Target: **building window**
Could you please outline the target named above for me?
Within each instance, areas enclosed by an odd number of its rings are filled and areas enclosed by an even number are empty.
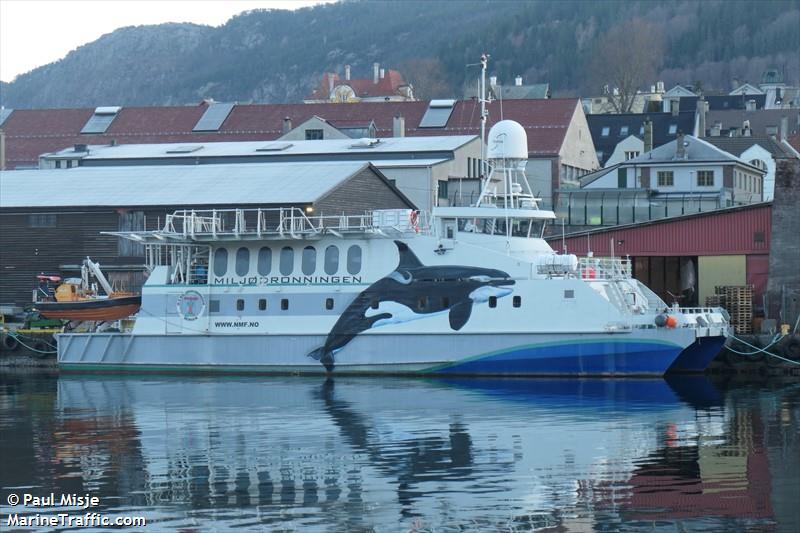
[[[330,275],[334,275],[338,271],[339,261],[339,251],[338,247],[334,245],[331,245],[326,248],[325,252],[324,261],[324,269],[326,274]]]
[[[281,274],[285,276],[291,274],[294,268],[294,253],[293,248],[289,247],[284,247],[281,249],[280,262],[279,269]]]
[[[660,187],[670,187],[674,186],[674,176],[672,171],[657,171],[657,185]]]
[[[521,307],[521,296],[514,296],[513,299],[513,307],[517,308]]]
[[[281,299],[281,309],[285,311],[289,309],[289,303],[288,299]]]
[[[323,129],[306,129],[305,132],[305,140],[323,140]]]
[[[28,216],[28,227],[33,228],[47,228],[56,227],[57,223],[57,214],[32,214]]]
[[[601,136],[604,137],[608,137],[610,133],[610,127],[603,127],[601,132]]]
[[[258,307],[260,311],[265,311],[267,308],[267,300],[265,299],[259,299]]]
[[[212,313],[218,313],[220,310],[220,301],[217,299],[211,299],[209,303],[209,312]]]
[[[223,248],[219,248],[215,251],[214,258],[214,268],[213,268],[215,276],[223,276],[227,273],[228,253],[227,249]]]
[[[257,270],[260,275],[268,275],[271,271],[272,253],[270,247],[263,247],[259,249],[257,261]]]
[[[235,271],[238,276],[246,276],[249,270],[250,253],[249,249],[245,247],[242,247],[238,249],[236,254]]]
[[[349,247],[347,254],[347,270],[349,274],[353,275],[357,274],[361,271],[362,265],[362,251],[361,247],[357,245],[354,245]]]
[[[714,170],[701,170],[697,172],[697,186],[702,187],[707,187],[714,186]]]
[[[302,256],[302,260],[301,267],[303,274],[307,275],[311,275],[315,272],[316,268],[316,249],[312,246],[307,246],[303,249]]]
[[[671,135],[675,135],[677,132],[677,124],[670,124],[668,132]]]
[[[488,302],[489,307],[492,308],[496,308],[497,304],[497,297],[495,296],[490,296]]]
[[[327,298],[326,301],[325,306],[326,310],[333,310],[334,308],[334,302],[333,298]]]
[[[624,153],[626,162],[628,160],[629,160],[633,159],[639,156],[640,152],[638,151],[625,151]]]
[[[439,180],[438,183],[438,198],[446,200],[448,197],[448,182],[444,180]]]
[[[237,311],[243,311],[245,307],[245,303],[243,299],[237,299],[236,303],[236,307]]]
[[[627,136],[628,134],[629,129],[628,126],[622,126],[620,129],[620,136]]]
[[[56,169],[60,169],[62,165],[60,160],[56,160],[55,163],[55,167]]]
[[[757,159],[750,161],[750,164],[762,170],[766,170],[766,164],[764,161]]]
[[[72,160],[67,160],[66,163],[66,168],[72,168],[73,164]]]

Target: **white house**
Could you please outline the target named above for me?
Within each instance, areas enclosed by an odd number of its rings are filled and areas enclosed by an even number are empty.
[[[630,160],[639,156],[644,150],[644,141],[635,135],[631,135],[617,143],[617,144],[613,152],[606,162],[603,168],[607,168],[616,164]]]

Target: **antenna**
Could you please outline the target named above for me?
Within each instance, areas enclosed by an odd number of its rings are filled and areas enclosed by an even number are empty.
[[[484,176],[488,179],[488,172],[486,171],[485,134],[486,125],[488,113],[485,107],[485,105],[488,101],[486,97],[486,72],[489,58],[489,54],[483,53],[480,59],[481,70],[480,87],[480,94],[479,98],[481,106],[480,119],[481,129],[480,133],[481,141],[480,145],[481,151],[481,167],[480,169]]]
[[[562,227],[562,252],[563,254],[567,254],[567,249],[565,239],[565,219],[561,217]]]

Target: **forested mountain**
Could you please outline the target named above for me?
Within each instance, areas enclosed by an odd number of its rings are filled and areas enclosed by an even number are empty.
[[[615,61],[627,61],[599,49],[628,32],[645,31],[636,41],[654,75],[669,84],[700,81],[706,90],[728,90],[733,78],[757,82],[766,67],[783,69],[788,82],[797,83],[800,78],[800,2],[793,0],[616,1],[382,1],[360,0],[330,4],[293,11],[259,10],[242,13],[218,28],[180,23],[121,28],[73,51],[60,61],[35,69],[0,87],[0,104],[10,108],[185,104],[209,97],[219,101],[299,102],[327,71],[343,72],[344,64],[352,65],[353,77],[370,77],[373,62],[402,71],[417,88],[420,98],[462,96],[464,84],[479,75],[475,64],[483,50],[491,54],[490,73],[509,83],[519,73],[527,83],[550,82],[554,95],[596,94],[608,80],[603,80],[605,68]],[[648,87],[655,79],[642,80]]]

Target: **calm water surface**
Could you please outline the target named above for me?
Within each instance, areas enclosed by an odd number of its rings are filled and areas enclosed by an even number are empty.
[[[108,515],[147,516],[148,527],[124,530],[237,531],[669,531],[800,531],[800,384],[767,382],[756,385],[713,384],[704,378],[657,380],[456,380],[192,377],[50,376],[2,373],[0,383],[0,531],[11,511],[34,514],[37,510],[8,506],[10,493],[87,493],[100,497],[100,511]]]

